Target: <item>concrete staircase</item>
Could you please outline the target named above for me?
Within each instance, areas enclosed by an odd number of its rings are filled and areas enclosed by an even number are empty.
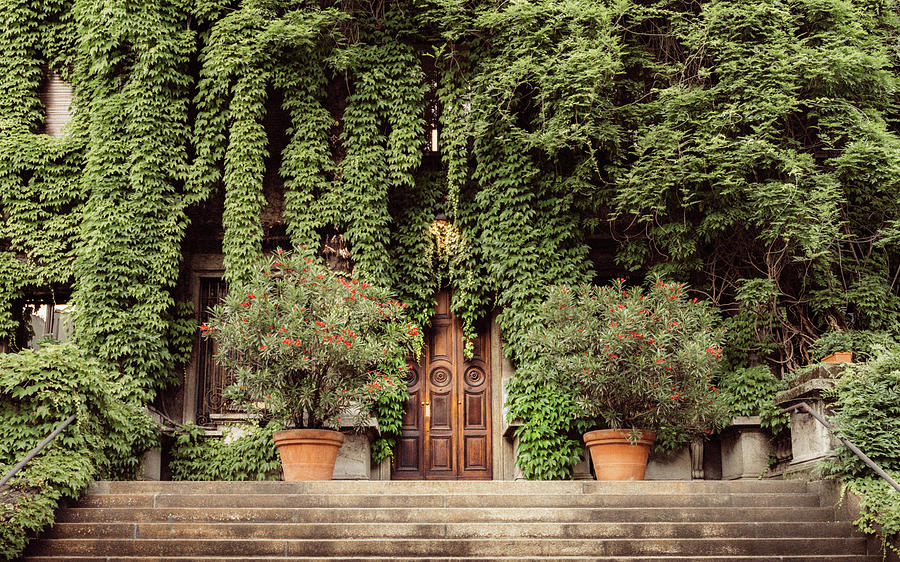
[[[874,562],[882,560],[875,543],[856,533],[848,521],[835,521],[835,507],[823,503],[806,483],[797,481],[580,482],[99,482],[80,502],[59,512],[56,525],[28,547],[24,561],[297,560],[588,560],[629,562],[696,561],[749,562]]]

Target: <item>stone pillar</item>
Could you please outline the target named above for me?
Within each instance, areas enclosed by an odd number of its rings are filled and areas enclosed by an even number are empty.
[[[839,443],[824,426],[808,413],[791,412],[790,427],[792,457],[784,470],[784,477],[795,477],[808,475],[819,461],[830,455]],[[845,366],[840,364],[819,366],[794,380],[788,390],[777,395],[774,402],[782,409],[805,401],[811,409],[827,418],[831,413],[828,402],[824,397],[824,391],[832,388],[834,384],[833,379],[841,373]]]
[[[521,481],[526,479],[521,469],[515,461],[518,453],[519,441],[520,441],[519,437],[515,435],[515,430],[522,425],[520,420],[515,420],[511,423],[506,422],[504,417],[504,428],[503,435],[504,439],[512,443],[512,453],[511,457],[512,463],[512,479],[516,481]]]
[[[332,478],[334,480],[369,480],[371,475],[371,452],[369,432],[361,433],[350,433],[344,432],[344,441],[339,450]]]
[[[143,455],[141,461],[141,465],[137,476],[137,480],[157,481],[161,480],[163,471],[162,452],[160,448],[155,448],[146,451]],[[146,410],[158,427],[164,431],[174,429],[169,424],[162,414],[151,407],[147,407]]]
[[[760,428],[760,416],[741,416],[733,418],[731,425],[724,429],[721,434],[722,480],[741,479],[755,479],[765,474],[769,468],[770,455],[774,454],[774,446],[769,433]]]
[[[789,467],[790,463],[793,458],[791,435],[788,427],[779,432],[774,441],[775,466],[770,469],[770,474],[774,477],[783,476],[785,472]]]
[[[155,448],[147,451],[142,456],[140,472],[138,476],[138,480],[153,481],[157,481],[161,480],[162,468],[162,457],[160,449]]]
[[[345,439],[338,452],[332,479],[337,480],[368,480],[372,477],[371,454],[371,443],[380,433],[377,422],[374,418],[366,420],[367,429],[358,433],[352,430],[357,412],[344,411],[341,416],[348,421],[342,429]]]

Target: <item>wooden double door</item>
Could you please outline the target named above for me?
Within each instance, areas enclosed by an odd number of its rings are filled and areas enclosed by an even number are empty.
[[[426,334],[424,351],[418,364],[412,366],[408,374],[407,385],[410,396],[406,406],[401,433],[392,464],[392,479],[425,480],[475,480],[492,478],[490,342],[487,326],[480,329],[474,343],[473,356],[469,359],[464,358],[461,322],[450,312],[450,294],[442,291],[438,295],[431,329]]]

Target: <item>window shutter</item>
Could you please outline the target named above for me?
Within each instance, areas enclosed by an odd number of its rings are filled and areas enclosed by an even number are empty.
[[[63,126],[68,122],[72,115],[71,106],[73,94],[73,87],[64,81],[57,73],[49,70],[40,92],[40,99],[45,108],[45,119],[44,132],[50,136],[59,137]]]

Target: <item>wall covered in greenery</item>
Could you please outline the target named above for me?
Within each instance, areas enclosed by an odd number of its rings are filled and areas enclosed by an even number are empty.
[[[592,281],[598,240],[615,241],[617,267],[638,277],[650,270],[689,282],[726,311],[732,336],[727,363],[736,368],[764,360],[780,373],[806,362],[808,347],[826,330],[895,330],[900,312],[900,96],[900,8],[891,0],[544,0],[507,2],[443,0],[349,2],[188,0],[135,2],[123,0],[0,0],[0,329],[7,336],[14,327],[14,304],[39,287],[74,287],[77,339],[96,356],[115,363],[150,398],[168,383],[189,349],[190,328],[176,293],[190,211],[216,197],[222,200],[226,277],[239,280],[267,242],[260,218],[268,203],[262,184],[273,169],[283,182],[283,222],[292,243],[320,246],[324,236],[343,235],[358,277],[390,285],[424,323],[438,286],[453,288],[453,309],[468,325],[497,309],[509,356],[516,362],[548,284]],[[57,71],[75,86],[75,116],[61,140],[40,135],[43,111],[37,95],[47,68]],[[274,103],[288,116],[285,147],[278,154],[263,122]],[[438,212],[445,212],[458,230],[447,247],[437,248],[428,228]],[[534,413],[560,399],[537,381],[525,381]],[[439,156],[426,150],[434,114],[439,118]],[[532,472],[535,477],[564,475],[566,462]],[[568,420],[529,435],[567,431]]]

